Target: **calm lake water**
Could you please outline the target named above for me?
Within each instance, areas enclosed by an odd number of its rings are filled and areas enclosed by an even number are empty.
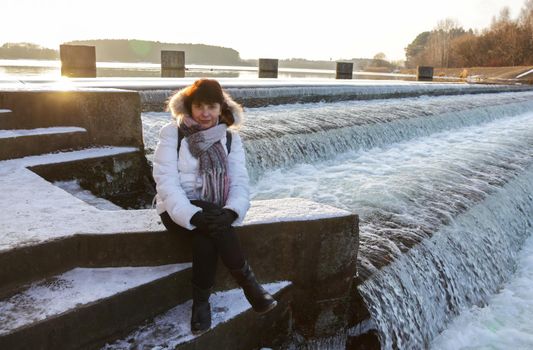
[[[61,65],[60,61],[46,60],[6,60],[0,59],[0,79],[44,78],[49,79],[60,78],[60,69]],[[99,62],[97,62],[97,77],[160,77],[160,64],[152,63]],[[186,66],[186,77],[240,78],[246,79],[257,78],[258,74],[258,67],[246,66],[218,66],[196,65],[191,64]],[[293,78],[335,78],[335,70],[319,69],[280,68],[278,74],[278,78],[282,79]],[[354,79],[368,79],[409,80],[414,78],[411,75],[388,73],[354,72]]]

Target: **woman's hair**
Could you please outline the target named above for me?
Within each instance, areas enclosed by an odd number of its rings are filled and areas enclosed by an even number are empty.
[[[195,103],[207,103],[205,104],[218,103],[221,105],[221,115],[220,122],[230,126],[235,122],[234,117],[225,100],[224,93],[220,85],[217,80],[203,78],[195,81],[193,84],[183,90],[182,94],[184,98],[184,105],[189,115],[192,115],[192,104]]]

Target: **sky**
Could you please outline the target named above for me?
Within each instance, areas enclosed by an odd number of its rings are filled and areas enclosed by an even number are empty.
[[[512,18],[516,18],[526,0],[395,0],[331,0],[318,2],[311,0],[273,0],[258,2],[251,0],[228,0],[224,1],[202,0],[152,0],[148,1],[102,0],[82,1],[68,0],[2,0],[2,10],[0,16],[0,45],[9,42],[31,42],[57,49],[62,42],[73,40],[98,39],[137,39],[176,43],[199,43],[229,47],[239,51],[241,58],[296,58],[334,60],[357,58],[370,58],[382,51],[390,61],[404,59],[404,49],[419,33],[433,29],[441,19],[451,18],[459,22],[464,28],[481,29],[488,27],[492,19],[505,5],[510,8]]]

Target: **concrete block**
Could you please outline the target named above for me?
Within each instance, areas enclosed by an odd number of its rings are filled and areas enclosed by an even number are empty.
[[[276,308],[265,314],[259,315],[250,309],[247,311],[238,315],[227,322],[221,323],[202,336],[196,338],[176,346],[175,350],[221,349],[243,350],[254,349],[262,349],[279,348],[275,345],[280,345],[289,335],[291,328],[290,291],[286,288],[274,296],[278,301]]]
[[[352,79],[353,75],[353,63],[351,62],[337,62],[336,65],[336,79]]]
[[[34,166],[29,169],[51,182],[77,180],[82,188],[90,191],[97,197],[106,199],[123,208],[143,208],[150,207],[155,193],[155,184],[151,183],[151,170],[142,152],[132,152],[115,155],[111,157],[98,157],[58,163]]]
[[[417,81],[432,81],[433,79],[433,67],[427,66],[417,66]]]
[[[331,336],[348,325],[352,282],[356,272],[356,258],[358,246],[358,219],[356,215],[341,211],[333,216],[302,219],[298,221],[284,221],[250,224],[235,228],[244,251],[260,283],[284,280],[292,282],[292,296],[291,307],[294,327],[304,336],[310,338]],[[77,261],[66,259],[64,265],[93,266],[131,266],[159,264],[166,262],[190,262],[191,233],[183,228],[183,234],[145,232],[98,235],[76,235],[26,248],[24,254],[0,254],[0,273],[11,286],[22,282],[20,275],[33,279],[40,273],[46,274],[46,270],[61,270],[60,261],[48,261],[45,252],[62,260],[63,243],[74,246],[70,251]],[[220,268],[217,278],[216,290],[235,288],[236,284],[225,269]],[[306,202],[301,202],[302,211],[306,212]],[[15,274],[12,266],[20,267]],[[281,204],[272,201],[273,208]],[[33,271],[35,266],[39,266],[38,271]]]
[[[278,64],[279,60],[277,59],[272,59],[260,58],[259,61],[259,78],[277,78],[278,76]]]
[[[92,78],[96,77],[96,61],[95,48],[94,46],[72,45],[60,45],[61,73],[62,76],[71,77],[85,77]]]
[[[185,51],[179,51],[161,50],[161,77],[185,77]]]
[[[17,129],[26,129],[60,126],[73,126],[87,129],[87,145],[99,145],[143,147],[142,130],[142,124],[140,116],[140,98],[138,92],[133,91],[82,89],[70,91],[39,90],[5,91],[0,91],[0,99],[5,107],[10,109],[15,113]]]
[[[73,308],[59,314],[53,314],[39,321],[26,321],[26,324],[0,336],[0,348],[14,350],[39,349],[99,349],[111,338],[119,336],[132,330],[144,321],[153,317],[185,301],[190,298],[190,290],[182,287],[191,279],[190,269],[186,269],[155,280],[150,281],[129,290]],[[55,281],[52,276],[50,282]]]

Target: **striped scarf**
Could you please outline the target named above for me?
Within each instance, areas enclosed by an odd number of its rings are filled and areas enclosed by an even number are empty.
[[[202,177],[203,184],[200,196],[201,200],[207,201],[221,206],[225,205],[228,196],[229,188],[229,180],[227,174],[227,155],[221,142],[220,141],[226,133],[227,128],[226,124],[219,124],[208,129],[202,129],[200,125],[189,116],[185,116],[181,119],[179,127],[187,139],[190,152],[199,162],[199,172]]]

